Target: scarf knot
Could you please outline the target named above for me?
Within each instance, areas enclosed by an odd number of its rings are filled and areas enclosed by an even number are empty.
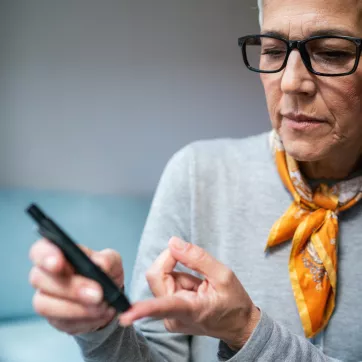
[[[334,190],[330,188],[326,185],[325,184],[321,184],[313,195],[313,202],[317,207],[333,211],[337,211],[339,204],[339,197]]]

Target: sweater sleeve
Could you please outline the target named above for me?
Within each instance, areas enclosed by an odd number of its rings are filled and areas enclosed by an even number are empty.
[[[150,212],[143,232],[133,273],[131,288],[131,302],[153,298],[144,274],[162,251],[167,248],[168,240],[174,235],[190,241],[190,200],[191,196],[190,187],[190,174],[192,170],[192,146],[187,146],[175,154],[168,163],[161,178],[151,206]],[[189,361],[190,337],[182,334],[170,334],[165,328],[162,321],[145,318],[136,322],[133,326],[124,328],[119,325],[116,319],[103,329],[98,331],[76,336],[75,338],[81,350],[85,362],[121,362],[144,361],[155,362],[170,361],[185,362]]]
[[[292,362],[296,361],[303,362],[343,362],[339,360],[331,358],[325,355],[316,347],[305,338],[292,333],[285,327],[279,324],[262,311],[261,318],[256,328],[248,341],[242,349],[236,353],[229,349],[222,343],[219,344],[219,351],[218,356],[220,361],[237,362],[245,361],[262,362],[270,362],[279,361]]]

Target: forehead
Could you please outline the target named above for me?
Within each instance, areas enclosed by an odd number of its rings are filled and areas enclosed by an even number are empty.
[[[331,30],[341,32],[341,34],[362,37],[362,0],[264,0],[264,18],[262,28],[262,32],[278,32],[286,37],[295,39],[308,37],[315,32],[326,31]]]

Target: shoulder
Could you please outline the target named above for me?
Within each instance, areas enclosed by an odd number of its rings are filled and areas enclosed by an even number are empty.
[[[208,140],[204,140],[191,143],[185,148],[190,150],[187,152],[193,152],[195,158],[196,157],[205,160],[205,159],[220,160],[226,161],[230,158],[231,159],[235,158],[239,159],[251,159],[260,158],[260,156],[264,156],[269,153],[269,132],[238,139],[236,138],[229,138]]]
[[[190,143],[174,154],[169,162],[175,167],[187,167],[191,173],[194,170],[199,170],[199,172],[217,172],[217,170],[226,171],[227,169],[234,170],[239,167],[246,169],[255,167],[255,165],[266,164],[272,164],[272,156],[269,144],[269,132],[240,139],[232,138],[228,138],[207,140],[203,140]]]
[[[265,132],[260,134],[243,138],[225,138],[195,141],[186,145],[175,153],[170,159],[169,163],[180,164],[187,162],[196,161],[220,160],[225,161],[230,158],[245,159],[259,159],[264,156],[268,157],[270,155],[269,142],[269,132]]]
[[[268,178],[275,168],[269,144],[269,132],[240,139],[227,138],[221,139],[202,140],[190,143],[179,150],[174,154],[168,162],[165,168],[162,179],[170,186],[190,189],[203,184],[212,185],[216,187],[222,183],[232,184],[241,183],[247,183],[252,179],[258,178]]]

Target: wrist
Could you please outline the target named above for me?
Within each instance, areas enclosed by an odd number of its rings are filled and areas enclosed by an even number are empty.
[[[261,315],[260,309],[253,305],[252,309],[249,316],[248,321],[242,331],[241,336],[238,336],[238,338],[234,340],[230,341],[224,341],[232,351],[238,351],[243,348],[243,347],[247,342],[250,338],[255,329],[260,321]]]

